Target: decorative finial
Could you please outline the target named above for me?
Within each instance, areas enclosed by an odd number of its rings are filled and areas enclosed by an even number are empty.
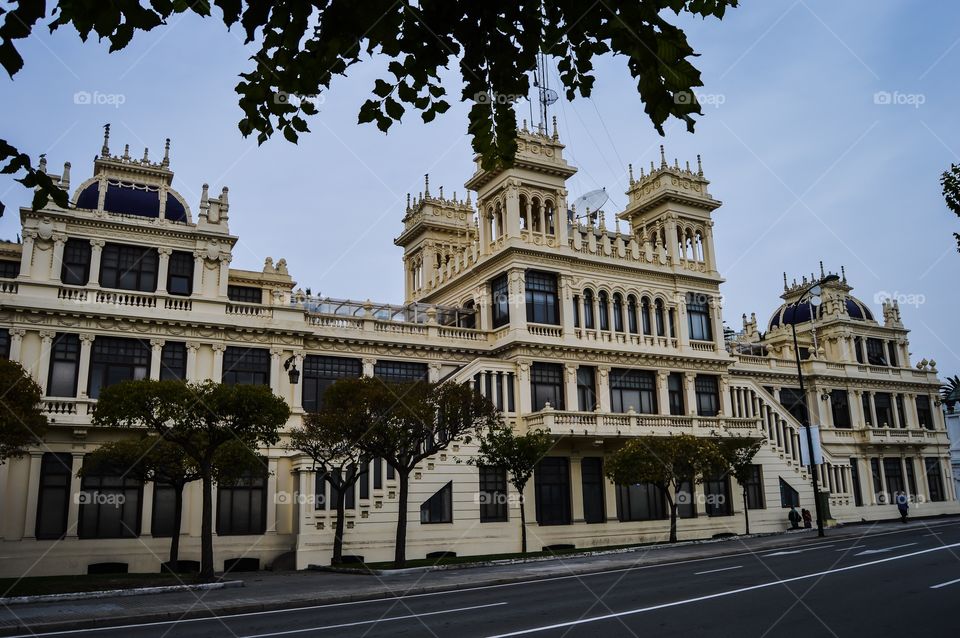
[[[661,168],[665,168],[668,166],[665,157],[665,152],[664,145],[660,145],[661,167]]]
[[[149,148],[145,147],[142,161],[144,162],[148,162],[149,161],[148,156],[149,158]]]
[[[209,186],[206,182],[202,186],[202,191],[200,203],[200,207],[208,207],[208,201],[209,193],[208,195]]]
[[[701,157],[698,153],[697,158],[697,174],[702,177],[703,173],[701,161]]]
[[[524,118],[522,121],[522,131],[526,132],[528,131],[528,127],[527,120]]]
[[[784,286],[784,291],[788,291],[788,285],[787,274],[784,270],[783,276]]]
[[[632,184],[634,183],[634,179],[633,170],[632,164],[628,164],[629,179],[629,183]]]
[[[110,124],[108,123],[104,125],[104,137],[103,144],[101,150],[101,157],[106,158],[110,156],[109,146],[109,142]]]
[[[651,159],[650,166],[650,174],[652,175],[655,171],[655,166],[653,161]]]
[[[409,192],[406,195],[406,210],[409,211],[411,207],[411,196]]]
[[[124,150],[122,158],[125,160],[129,160],[130,159],[129,152],[129,144],[125,144],[124,146]]]
[[[674,164],[674,168],[679,170],[679,163],[677,158],[675,158]]]
[[[225,185],[222,189],[220,198],[221,202],[221,211],[229,206],[228,197],[228,189]]]
[[[845,272],[845,266],[841,266],[841,272],[843,284],[847,282],[847,278]]]
[[[429,174],[425,174],[425,183],[424,196],[428,198],[430,197],[429,186]]]
[[[38,168],[39,172],[43,173],[47,173],[47,162],[45,154],[39,154],[39,164]]]
[[[688,159],[685,163],[685,169],[687,173],[691,173],[689,160]]]
[[[442,200],[444,198],[443,191],[443,186],[440,186],[439,191],[439,198]]]
[[[70,184],[70,176],[71,162],[65,162],[63,172],[61,177],[60,184],[64,189],[68,189]]]
[[[556,115],[552,116],[552,136],[554,140],[558,139],[557,120],[557,119]]]
[[[641,178],[642,180],[645,176],[644,168],[642,166],[641,168]]]
[[[471,192],[468,190],[466,201],[466,205],[468,206],[472,206],[471,197]]]
[[[169,160],[170,142],[170,138],[166,138],[165,140],[164,155],[162,160],[161,165],[165,167],[169,166],[170,161]]]
[[[824,265],[822,260],[821,259],[819,263],[820,265],[820,274],[821,278],[825,278],[825,274]]]

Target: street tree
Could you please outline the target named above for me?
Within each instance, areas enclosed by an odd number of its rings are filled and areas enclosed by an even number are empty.
[[[765,439],[753,439],[729,438],[720,440],[718,444],[724,463],[723,471],[735,478],[741,488],[745,522],[745,533],[750,534],[750,526],[747,489],[750,481],[753,477],[753,459],[765,443]]]
[[[102,390],[93,415],[94,426],[124,428],[145,428],[155,432],[166,441],[180,448],[197,467],[202,485],[201,563],[200,574],[201,578],[212,578],[214,573],[213,557],[212,488],[220,471],[228,472],[230,467],[217,465],[225,446],[237,443],[251,450],[266,445],[275,445],[279,440],[279,430],[289,417],[289,406],[264,385],[229,385],[208,381],[189,383],[178,381],[131,380],[118,383]],[[234,462],[228,454],[229,464]]]
[[[942,193],[948,208],[958,217],[960,217],[960,165],[956,164],[951,164],[950,168],[941,175],[940,183],[942,188]],[[960,251],[960,233],[952,233],[958,245],[958,251]]]
[[[395,469],[399,485],[398,514],[395,543],[395,566],[404,567],[406,560],[406,532],[408,509],[410,475],[424,459],[446,449],[451,444],[458,441],[468,441],[475,431],[491,427],[500,420],[500,415],[490,401],[470,388],[468,384],[415,382],[411,383],[390,383],[374,378],[364,378],[349,382],[358,386],[350,390],[358,407],[367,414],[364,432],[357,432],[354,438],[372,457],[380,457]]]
[[[0,431],[0,465],[8,458],[22,456],[30,445],[38,444],[46,432],[48,421],[41,409],[42,392],[40,387],[19,363],[4,359],[0,359]]]
[[[553,446],[555,441],[548,431],[539,429],[530,430],[522,434],[517,434],[509,425],[498,423],[478,434],[478,449],[476,455],[467,461],[479,467],[484,466],[501,468],[507,472],[510,483],[518,493],[521,518],[521,552],[527,552],[527,538],[524,491],[535,470],[537,464],[549,451]]]
[[[555,81],[568,100],[592,96],[596,59],[609,54],[623,56],[647,116],[661,135],[668,118],[678,118],[691,131],[702,112],[693,89],[702,85],[701,74],[691,61],[697,55],[678,23],[693,17],[722,19],[727,9],[738,6],[737,0],[608,0],[594,4],[556,0],[505,2],[475,2],[467,0],[422,0],[418,2],[330,0],[213,0],[209,2],[126,2],[11,0],[0,28],[0,63],[12,78],[25,64],[17,45],[44,21],[53,30],[70,26],[85,41],[92,36],[110,43],[110,53],[126,48],[138,32],[170,27],[178,14],[191,13],[207,19],[214,15],[229,29],[236,24],[256,51],[236,87],[242,116],[238,125],[244,137],[255,133],[260,144],[278,131],[292,143],[310,129],[306,118],[317,113],[318,97],[328,91],[335,76],[346,76],[351,67],[367,59],[382,58],[388,61],[386,74],[375,81],[371,97],[360,106],[358,122],[373,122],[384,133],[410,109],[428,123],[450,108],[451,75],[458,79],[459,101],[469,104],[468,131],[485,168],[512,164],[517,146],[516,103]],[[51,196],[63,207],[67,198],[30,159],[7,142],[0,141],[0,163],[9,160],[3,172],[24,174],[18,181],[37,189],[33,207],[42,206]]]
[[[325,480],[331,487],[331,492],[336,498],[334,505],[337,515],[332,558],[332,564],[342,563],[342,558],[347,490],[352,490],[373,458],[367,450],[358,444],[357,437],[361,437],[368,426],[368,416],[362,395],[367,385],[355,379],[341,379],[330,386],[324,393],[323,407],[317,413],[309,413],[304,416],[303,425],[291,431],[288,447],[309,456],[316,465],[316,471],[322,472]]]
[[[606,463],[606,475],[618,485],[652,484],[661,492],[668,506],[670,521],[669,542],[677,542],[677,533],[678,502],[676,497],[684,483],[701,484],[705,475],[714,472],[725,463],[716,441],[685,434],[672,436],[647,436],[631,439],[612,454]]]

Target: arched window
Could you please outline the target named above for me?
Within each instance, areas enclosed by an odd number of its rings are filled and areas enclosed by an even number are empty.
[[[609,330],[609,317],[608,296],[605,291],[599,291],[598,296],[599,326],[600,330]]]
[[[528,201],[525,195],[519,195],[520,224],[521,230],[528,230],[528,224],[527,213]]]
[[[613,294],[613,320],[614,330],[617,332],[623,332],[623,307],[622,296],[618,293]]]
[[[657,299],[655,302],[655,310],[656,332],[657,336],[665,336],[665,326],[664,305],[661,299]]]
[[[643,334],[648,335],[652,335],[650,308],[650,302],[648,297],[643,297],[641,300],[641,313]]]
[[[638,334],[637,308],[636,299],[633,295],[628,296],[627,312],[629,333],[633,334]]]
[[[593,293],[591,289],[586,289],[583,294],[584,300],[584,327],[587,329],[593,329],[594,327]]]
[[[463,305],[463,311],[460,315],[460,327],[467,328],[477,328],[477,312],[475,303],[472,298],[465,303]]]

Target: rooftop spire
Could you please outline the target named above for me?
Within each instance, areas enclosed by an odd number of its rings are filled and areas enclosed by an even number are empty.
[[[557,140],[558,138],[557,120],[556,115],[552,116],[552,136],[554,140]]]
[[[783,276],[784,286],[784,291],[788,291],[788,285],[787,274],[784,270]]]
[[[71,162],[65,162],[63,172],[61,177],[60,184],[64,189],[68,189],[70,185],[70,176]]]
[[[699,176],[703,176],[703,173],[701,161],[701,157],[698,153],[697,158],[697,173]]]
[[[164,167],[168,167],[170,162],[169,158],[170,144],[170,138],[165,138],[164,155],[161,164]]]
[[[110,124],[108,123],[104,125],[104,135],[103,144],[101,150],[101,157],[108,158],[110,154],[109,147],[109,142]]]
[[[665,152],[664,145],[660,145],[661,168],[666,168],[668,165],[665,156]]]
[[[149,161],[148,157],[148,153],[149,151],[147,147],[145,147],[142,161],[144,162],[148,162]]]
[[[824,265],[822,260],[821,259],[819,263],[820,265],[820,274],[821,278],[825,278],[826,274],[825,275]]]
[[[632,184],[633,184],[635,180],[634,181],[633,169],[632,164],[628,164],[629,181],[631,185]]]
[[[425,179],[424,197],[428,198],[430,197],[429,186],[429,175],[428,173],[424,175]]]

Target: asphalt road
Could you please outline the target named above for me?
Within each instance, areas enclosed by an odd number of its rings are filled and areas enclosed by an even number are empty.
[[[575,575],[392,599],[269,611],[173,622],[151,623],[28,635],[103,638],[151,637],[182,638],[221,636],[231,638],[263,638],[281,636],[392,637],[396,636],[454,638],[524,636],[544,637],[753,636],[872,636],[960,636],[960,521],[868,536],[861,539],[807,539],[787,548],[583,575]]]

